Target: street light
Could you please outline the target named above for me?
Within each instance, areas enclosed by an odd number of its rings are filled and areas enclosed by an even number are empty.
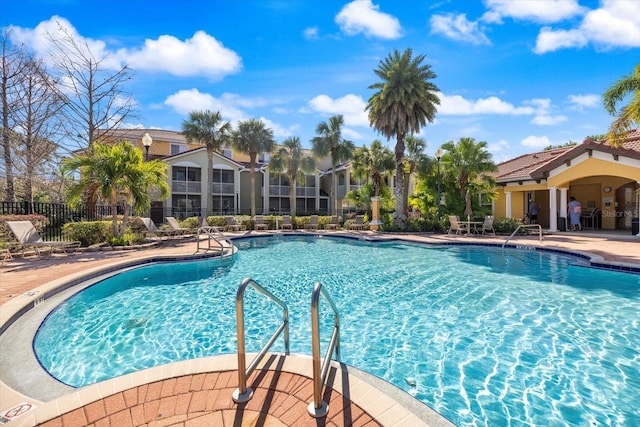
[[[442,150],[438,149],[435,154],[437,161],[437,217],[438,221],[440,218],[440,214],[441,194],[441,188],[440,167],[440,161],[442,154]]]
[[[146,152],[146,160],[148,163],[149,159],[149,149],[153,142],[152,138],[147,131],[146,131],[142,137],[142,143],[145,148]]]

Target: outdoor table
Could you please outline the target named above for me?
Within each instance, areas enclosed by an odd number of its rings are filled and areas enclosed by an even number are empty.
[[[462,223],[466,223],[467,225],[467,231],[466,235],[468,235],[472,233],[477,234],[478,232],[477,228],[479,225],[481,226],[485,223],[481,221],[462,221]]]

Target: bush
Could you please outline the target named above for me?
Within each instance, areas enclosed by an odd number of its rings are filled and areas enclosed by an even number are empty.
[[[63,226],[63,233],[69,240],[80,241],[82,246],[87,246],[107,242],[113,237],[111,221],[87,221],[83,222],[72,222],[68,223]]]
[[[513,218],[495,218],[493,224],[496,233],[505,234],[509,234],[513,233],[518,226],[523,223],[517,219]]]

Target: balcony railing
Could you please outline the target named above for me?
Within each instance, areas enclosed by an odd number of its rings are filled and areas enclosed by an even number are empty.
[[[220,183],[214,182],[212,186],[212,194],[224,194],[233,195],[235,190],[235,186],[234,183]]]
[[[317,192],[315,187],[303,187],[297,186],[296,189],[296,196],[301,197],[315,197]]]
[[[308,187],[296,186],[295,193],[297,197],[315,197],[317,194],[317,187]],[[289,196],[289,186],[277,186],[271,185],[269,188],[270,196]]]
[[[181,181],[174,180],[172,183],[172,193],[190,193],[201,194],[201,182],[197,181]]]

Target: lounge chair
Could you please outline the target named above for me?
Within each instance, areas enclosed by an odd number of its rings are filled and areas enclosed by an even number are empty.
[[[466,223],[460,221],[458,216],[453,215],[449,215],[448,218],[449,218],[450,226],[447,234],[450,235],[455,231],[455,235],[468,234],[470,230]]]
[[[183,227],[179,224],[178,220],[174,217],[166,217],[166,219],[171,228],[176,231],[176,234],[183,234],[183,235],[192,231],[191,229]]]
[[[25,252],[30,249],[34,250],[39,257],[42,250],[47,251],[51,254],[56,250],[65,252],[66,254],[68,250],[73,250],[74,255],[80,246],[81,242],[79,241],[44,241],[34,226],[30,221],[7,221],[6,223],[22,247],[23,248],[22,255],[24,257]]]
[[[287,230],[285,229],[293,230],[293,226],[292,222],[291,217],[290,215],[283,215],[282,228],[282,230]]]
[[[357,215],[355,218],[354,222],[349,225],[348,228],[350,230],[365,230],[367,225],[367,224],[364,223],[364,216],[362,215]]]
[[[328,230],[336,230],[339,228],[338,217],[339,216],[334,215],[333,217],[332,215],[331,222],[326,224],[325,225],[325,229]]]
[[[482,227],[482,234],[484,235],[488,232],[489,232],[494,236],[496,235],[494,227],[493,228],[494,217],[490,215],[486,215]]]
[[[305,229],[312,230],[318,230],[318,215],[311,215],[310,220],[311,221],[307,224],[305,224]]]
[[[234,232],[239,231],[244,231],[246,230],[246,226],[240,223],[236,222],[235,218],[232,216],[226,216],[225,218],[226,224],[224,228],[224,231],[230,231]]]
[[[162,237],[170,237],[179,235],[181,232],[177,231],[173,229],[159,229],[156,225],[151,218],[145,217],[140,217],[140,219],[144,225],[147,230],[145,236],[150,234],[155,236]]]
[[[256,215],[255,218],[255,224],[254,228],[256,231],[261,230],[268,230],[268,224],[264,222],[264,218],[263,215]]]

